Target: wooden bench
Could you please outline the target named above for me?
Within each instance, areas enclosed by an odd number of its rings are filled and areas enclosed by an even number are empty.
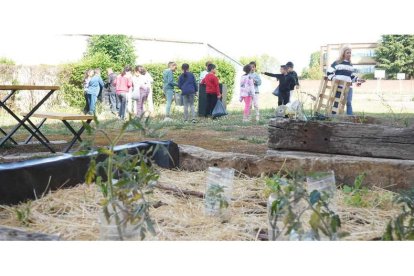
[[[62,121],[67,128],[73,135],[73,139],[69,143],[69,145],[62,151],[67,153],[72,147],[78,139],[82,143],[81,135],[85,129],[84,125],[77,131],[74,130],[72,126],[67,121],[84,121],[89,125],[95,117],[92,115],[71,114],[63,113],[41,112],[35,113],[31,115],[31,117],[42,118],[41,122],[39,124],[35,125],[32,121],[28,119],[29,124],[34,128],[34,133],[38,133],[38,135],[42,137],[46,143],[50,144],[50,142],[40,130],[42,126],[47,119],[53,119]],[[25,144],[29,143],[33,136],[33,133],[25,140]],[[53,149],[50,151],[55,152]],[[26,114],[21,114],[24,116]]]

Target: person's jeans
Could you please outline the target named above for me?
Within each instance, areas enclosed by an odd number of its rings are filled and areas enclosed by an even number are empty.
[[[151,87],[150,90],[147,100],[148,106],[148,108],[149,112],[154,113],[154,109],[153,96],[153,91]]]
[[[138,100],[136,100],[136,115],[139,117],[143,114],[144,110],[144,104],[147,99],[149,92],[149,90],[144,89],[140,89],[140,96]]]
[[[97,100],[97,95],[95,94],[87,94],[88,101],[89,105],[89,109],[88,112],[89,114],[93,114],[95,111],[96,104]]]
[[[83,112],[86,114],[87,112],[88,114],[89,108],[89,104],[90,106],[89,102],[89,98],[88,95],[86,91],[84,91],[85,105]]]
[[[173,98],[174,94],[174,90],[170,89],[165,90],[164,92],[166,96],[167,101],[166,106],[166,117],[168,117],[170,116],[170,112]]]
[[[290,91],[279,91],[278,104],[278,106],[283,105],[287,105],[285,104],[289,103],[290,99]]]
[[[352,87],[350,87],[348,93],[347,97],[347,101],[346,105],[347,109],[346,108],[347,115],[353,115],[352,100],[353,95],[353,91]]]
[[[117,95],[118,99],[120,103],[119,113],[119,117],[124,120],[125,116],[127,101],[127,93],[120,93],[118,94]]]
[[[254,108],[256,112],[256,116],[259,116],[260,112],[259,107],[259,93],[255,93],[253,96],[252,101]]]
[[[115,92],[108,91],[108,99],[111,111],[113,112],[117,112],[119,109],[119,101],[117,96]]]
[[[192,119],[195,119],[194,99],[195,95],[193,94],[189,94],[187,95],[183,95],[184,111],[184,120],[187,121],[189,116],[188,115],[188,110],[190,107]]]

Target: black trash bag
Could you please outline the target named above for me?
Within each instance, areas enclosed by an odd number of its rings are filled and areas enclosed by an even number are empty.
[[[272,93],[273,95],[279,97],[280,95],[279,87],[278,85]]]
[[[225,109],[221,100],[218,100],[212,112],[212,116],[213,118],[217,118],[223,116],[228,115],[228,114]]]

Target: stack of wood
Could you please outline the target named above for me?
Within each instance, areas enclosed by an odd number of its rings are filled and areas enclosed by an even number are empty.
[[[414,160],[414,128],[398,128],[381,125],[344,122],[316,121],[310,121],[306,122],[281,118],[274,118],[269,121],[269,137],[268,144],[269,148],[277,150],[286,150],[301,151],[359,156],[397,159]]]

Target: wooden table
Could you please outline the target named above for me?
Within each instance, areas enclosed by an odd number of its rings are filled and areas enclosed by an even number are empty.
[[[7,133],[7,132],[0,128],[0,132],[5,135],[0,141],[0,147],[4,145],[9,139],[13,144],[18,144],[12,137],[16,132],[19,128],[23,126],[26,130],[42,144],[46,147],[53,153],[55,152],[45,140],[32,129],[33,125],[31,123],[27,123],[29,119],[43,104],[55,91],[61,88],[58,86],[45,86],[23,85],[0,85],[0,90],[6,90],[11,91],[4,98],[0,100],[0,108],[2,108],[8,113],[17,121],[17,125],[13,129]],[[33,90],[37,91],[44,90],[48,91],[44,97],[21,119],[7,106],[7,102],[16,92],[21,90]]]
[[[82,142],[81,136],[85,129],[85,125],[83,124],[80,129],[76,131],[69,123],[69,121],[82,121],[89,125],[95,117],[92,115],[85,115],[75,114],[59,113],[44,112],[40,113],[36,113],[32,114],[32,117],[42,118],[42,120],[36,127],[30,119],[26,120],[34,127],[34,132],[39,134],[44,139],[46,143],[50,144],[49,140],[44,136],[40,129],[44,123],[48,119],[53,119],[62,121],[66,128],[73,134],[73,138],[69,143],[69,145],[62,151],[66,153],[70,150],[77,140],[80,142]],[[25,144],[26,144],[30,141],[33,136],[32,134],[26,139]],[[25,115],[27,114],[22,114]]]

